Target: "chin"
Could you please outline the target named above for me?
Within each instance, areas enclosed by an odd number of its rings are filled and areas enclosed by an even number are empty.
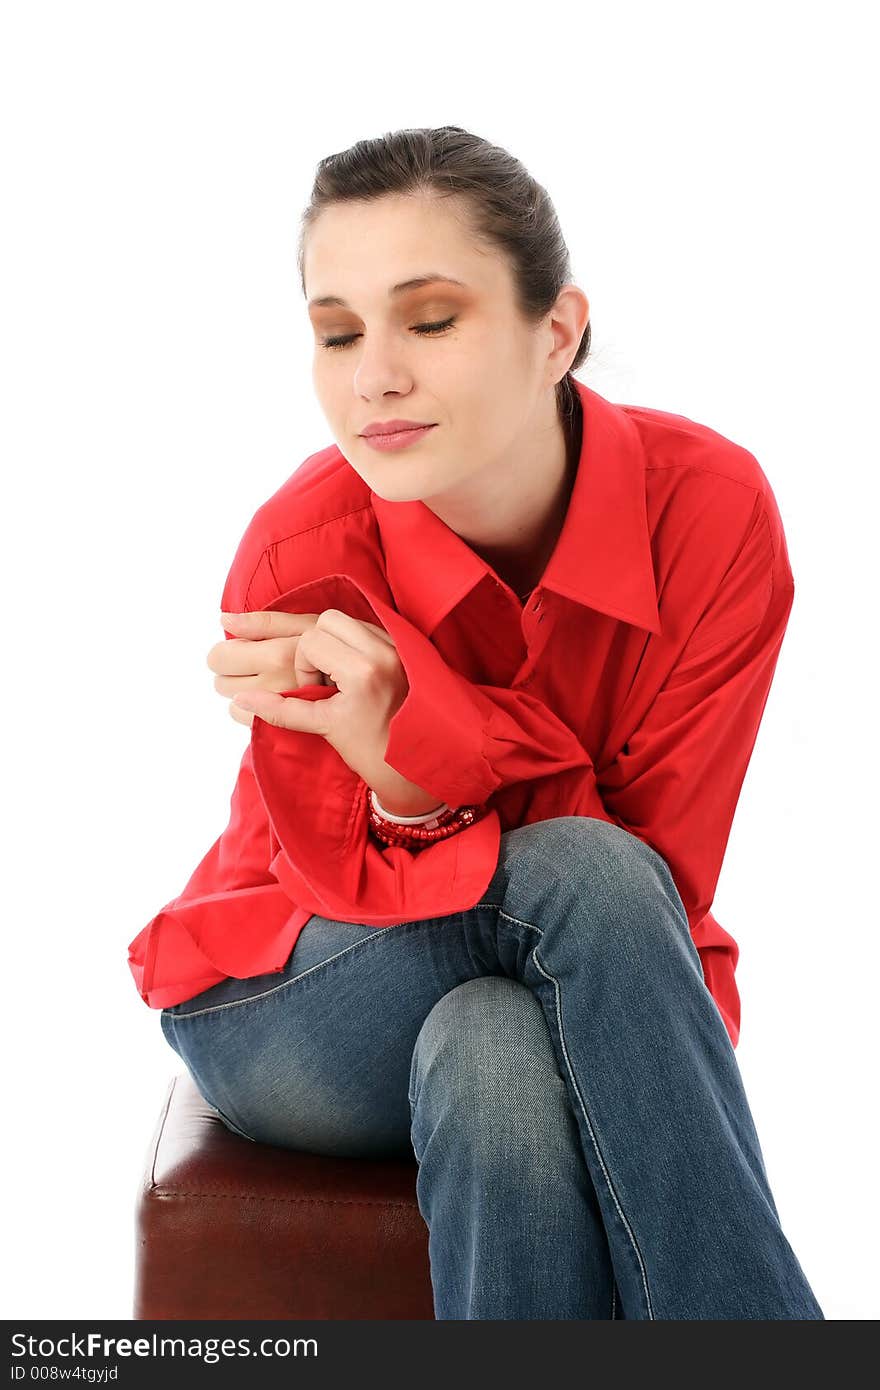
[[[422,500],[425,490],[421,488],[414,488],[412,481],[408,483],[405,478],[401,478],[395,487],[395,480],[385,478],[381,480],[366,479],[373,492],[384,500],[391,502],[400,502]]]

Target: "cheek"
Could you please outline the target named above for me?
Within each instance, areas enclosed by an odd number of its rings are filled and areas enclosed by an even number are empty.
[[[325,416],[333,425],[342,428],[346,427],[345,412],[351,401],[351,387],[350,378],[346,384],[339,369],[334,370],[333,364],[328,364],[316,358],[312,368],[312,381],[314,393]]]

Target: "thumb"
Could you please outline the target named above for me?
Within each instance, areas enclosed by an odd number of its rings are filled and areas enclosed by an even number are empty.
[[[284,693],[278,693],[257,689],[235,696],[231,703],[239,709],[252,712],[258,718],[277,727],[318,734],[324,736],[327,731],[326,713],[312,707],[318,702],[338,694],[335,688],[312,685]]]

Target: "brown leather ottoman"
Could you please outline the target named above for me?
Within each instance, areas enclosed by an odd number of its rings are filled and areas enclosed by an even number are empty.
[[[203,1098],[187,1072],[172,1078],[151,1145],[138,1207],[134,1319],[434,1319],[428,1253],[428,1229],[415,1200],[416,1161],[324,1157],[251,1142],[230,1131]]]

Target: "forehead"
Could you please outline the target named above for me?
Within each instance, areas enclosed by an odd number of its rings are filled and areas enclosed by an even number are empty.
[[[352,306],[372,299],[377,305],[390,305],[413,293],[436,291],[462,294],[498,291],[505,284],[502,260],[478,242],[453,199],[428,198],[408,195],[332,205],[321,212],[306,234],[302,269],[310,308],[343,301]],[[426,286],[427,279],[440,276],[460,284],[440,282]]]

